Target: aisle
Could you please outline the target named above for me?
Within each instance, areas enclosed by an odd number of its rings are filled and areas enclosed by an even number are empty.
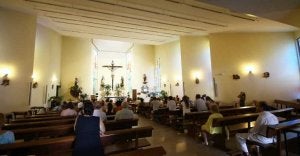
[[[185,134],[179,133],[173,129],[167,126],[161,125],[154,122],[141,116],[139,118],[139,126],[151,126],[154,128],[152,137],[151,138],[147,138],[150,143],[151,143],[151,147],[158,146],[163,146],[167,153],[167,156],[205,156],[219,156],[226,155],[226,153],[222,151],[212,147],[208,147],[201,144],[197,142],[193,139],[189,137]]]

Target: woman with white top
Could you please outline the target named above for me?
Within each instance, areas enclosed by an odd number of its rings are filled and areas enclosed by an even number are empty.
[[[181,104],[182,106],[183,117],[185,114],[186,113],[192,112],[190,110],[190,102],[189,97],[185,95],[186,96],[183,96]]]

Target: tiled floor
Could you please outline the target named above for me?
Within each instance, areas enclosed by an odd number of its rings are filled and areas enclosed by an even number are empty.
[[[170,127],[159,124],[143,117],[139,117],[139,126],[151,126],[154,128],[153,132],[152,137],[146,139],[151,143],[151,147],[158,146],[163,146],[167,153],[167,156],[219,156],[226,155],[226,153],[213,147],[210,147],[203,145],[185,134],[181,133],[179,133]]]

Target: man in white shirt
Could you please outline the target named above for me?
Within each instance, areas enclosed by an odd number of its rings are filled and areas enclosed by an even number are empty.
[[[257,111],[260,112],[260,113],[255,123],[255,127],[250,130],[250,133],[237,133],[236,135],[236,139],[238,144],[238,148],[242,151],[244,155],[249,155],[248,148],[247,150],[246,140],[249,140],[261,143],[262,144],[267,144],[272,143],[275,141],[274,138],[269,138],[265,137],[266,135],[266,130],[268,125],[274,125],[279,123],[278,118],[274,115],[268,111],[268,104],[267,106],[266,102],[259,102],[257,106]]]
[[[169,99],[167,103],[167,108],[168,106],[169,111],[176,111],[176,103],[172,96],[169,96]]]
[[[69,102],[66,107],[66,109],[65,109],[61,112],[60,116],[76,116],[77,114],[77,112],[73,109],[74,107],[72,102]]]
[[[196,99],[194,103],[194,105],[196,108],[198,112],[205,111],[207,111],[208,110],[205,102],[202,98],[201,100],[201,95],[200,94],[196,94]]]
[[[128,102],[123,102],[122,105],[122,109],[116,113],[115,118],[115,120],[128,119],[132,119],[134,118],[134,114],[133,111],[128,108],[129,106]]]
[[[151,104],[153,108],[153,112],[154,111],[158,110],[161,105],[160,101],[155,97],[153,97],[153,102],[152,100],[150,104]]]

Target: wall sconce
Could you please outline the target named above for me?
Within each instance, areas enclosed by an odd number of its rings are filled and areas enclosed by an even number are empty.
[[[233,74],[235,75],[232,75],[234,80],[236,80],[240,79],[240,76],[237,74]]]
[[[2,77],[2,81],[1,85],[6,86],[10,85],[9,84],[9,80],[10,81],[8,78],[8,74],[6,74]]]
[[[263,78],[267,78],[270,77],[270,73],[268,72],[264,72],[263,74]]]
[[[31,81],[32,88],[37,88],[38,86],[38,82],[36,80],[36,75],[34,74],[33,73],[31,77],[32,79],[32,83]]]
[[[166,84],[164,82],[163,86],[166,87]]]
[[[178,81],[175,85],[175,86],[179,86],[179,82]]]
[[[195,83],[198,84],[199,84],[200,81],[198,77],[195,78]]]

